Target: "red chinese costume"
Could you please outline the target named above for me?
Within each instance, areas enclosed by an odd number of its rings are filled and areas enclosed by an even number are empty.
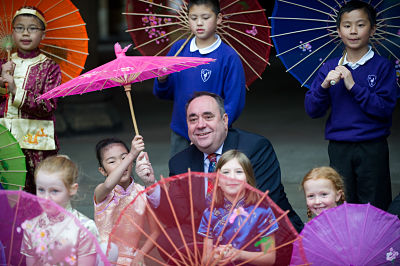
[[[14,72],[14,80],[16,87],[16,93],[13,98],[9,92],[9,97],[4,96],[0,97],[0,123],[9,129],[19,143],[26,157],[27,173],[25,190],[35,194],[34,172],[35,168],[40,161],[49,156],[57,154],[59,147],[55,131],[55,117],[56,99],[42,100],[36,99],[41,95],[61,84],[61,74],[60,67],[51,59],[40,53],[39,49],[35,49],[28,54],[23,54],[19,52],[12,54],[11,59],[16,65]],[[0,66],[6,62],[2,59]]]

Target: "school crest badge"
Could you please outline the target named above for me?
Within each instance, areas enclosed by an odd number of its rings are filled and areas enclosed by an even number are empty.
[[[201,77],[203,81],[204,82],[205,82],[210,78],[212,71],[208,69],[202,69],[201,72]]]
[[[368,75],[368,82],[370,87],[374,87],[376,83],[376,79],[377,79],[376,75]]]

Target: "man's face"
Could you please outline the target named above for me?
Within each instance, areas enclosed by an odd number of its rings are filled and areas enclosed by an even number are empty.
[[[187,113],[188,135],[193,144],[201,151],[208,154],[215,152],[222,144],[227,136],[228,126],[228,117],[226,113],[221,116],[216,100],[210,96],[201,96],[195,99],[188,105]]]

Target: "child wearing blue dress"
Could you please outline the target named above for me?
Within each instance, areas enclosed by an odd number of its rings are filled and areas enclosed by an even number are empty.
[[[204,237],[203,246],[203,262],[211,261],[220,263],[235,262],[249,262],[255,265],[271,265],[275,263],[276,257],[274,232],[279,228],[274,214],[269,206],[263,202],[256,208],[255,207],[260,198],[259,194],[244,187],[245,182],[255,187],[255,180],[250,160],[242,153],[236,150],[231,150],[224,153],[218,161],[216,168],[222,174],[230,178],[221,176],[218,183],[214,205],[211,216],[210,226],[208,230],[211,207],[205,210],[198,230],[198,234]],[[234,206],[233,211],[230,211],[233,204]],[[241,227],[245,221],[246,225]]]

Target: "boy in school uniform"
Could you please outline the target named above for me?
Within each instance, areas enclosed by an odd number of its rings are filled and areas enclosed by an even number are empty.
[[[387,141],[392,123],[392,115],[397,99],[397,89],[395,68],[388,60],[373,52],[368,42],[370,37],[376,32],[376,12],[373,7],[365,2],[353,0],[342,6],[337,17],[337,27],[338,33],[345,46],[345,52],[342,58],[335,58],[327,61],[321,68],[310,89],[305,95],[305,110],[311,118],[318,118],[324,116],[330,107],[331,112],[326,123],[325,136],[329,141],[328,152],[330,159],[330,164],[344,177],[347,201],[351,203],[369,203],[386,211],[391,201],[391,186],[389,164],[389,154]]]
[[[221,24],[222,20],[222,16],[218,0],[190,0],[188,6],[188,15],[191,32],[195,35],[188,43],[178,55],[184,57],[194,57],[213,58],[217,60],[206,65],[161,77],[155,80],[153,93],[159,98],[174,101],[171,123],[171,157],[180,151],[189,146],[190,142],[187,132],[188,132],[185,113],[185,104],[193,95],[194,91],[206,91],[214,93],[220,96],[224,99],[226,112],[229,118],[229,127],[238,118],[244,107],[245,101],[245,77],[243,67],[240,59],[237,53],[229,46],[220,40],[222,39],[215,33],[217,26]],[[185,40],[179,40],[171,48],[168,55],[173,56],[181,47]]]

